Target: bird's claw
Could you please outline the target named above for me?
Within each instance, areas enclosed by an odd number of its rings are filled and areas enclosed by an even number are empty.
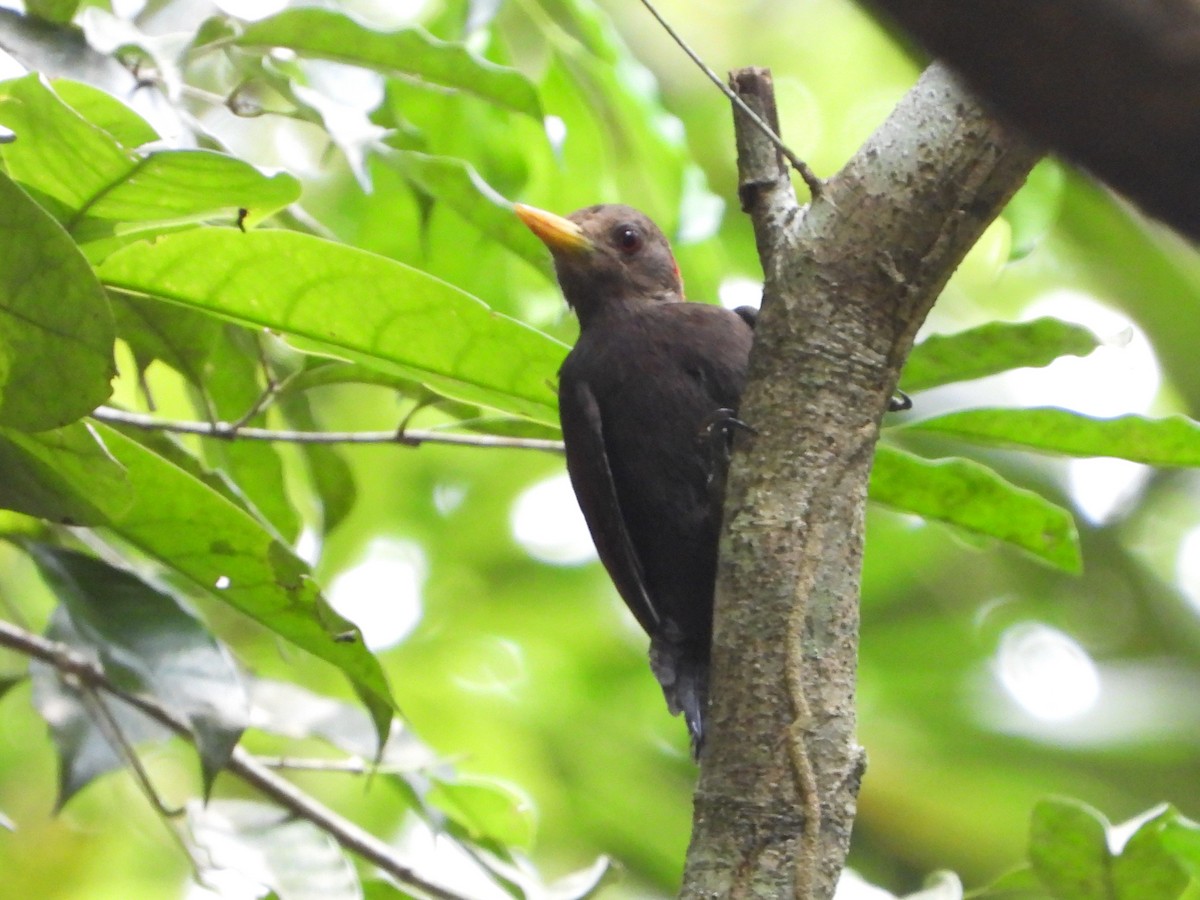
[[[889,398],[887,412],[897,412],[909,410],[913,407],[913,400],[904,392],[897,389],[896,395]]]

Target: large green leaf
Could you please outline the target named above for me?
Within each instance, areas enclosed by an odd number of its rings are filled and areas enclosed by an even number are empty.
[[[1044,366],[1064,355],[1086,356],[1100,344],[1095,335],[1083,326],[1051,318],[1041,318],[1030,322],[1020,323],[994,322],[954,334],[931,336],[913,348],[901,378],[901,385],[905,390],[918,391],[949,383],[979,378],[1016,368]]]
[[[869,485],[869,497],[874,501],[933,520],[947,523],[972,533],[998,539],[1014,545],[1053,565],[1070,572],[1078,572],[1082,566],[1075,522],[1068,512],[1037,494],[1011,484],[990,468],[966,459],[927,460],[886,444],[877,447]]]
[[[1108,419],[1095,418],[1059,408],[1008,409],[1004,408],[985,408],[951,413],[905,426],[905,430],[931,432],[977,443],[1021,448],[1080,457],[1114,457],[1159,466],[1184,467],[1200,466],[1200,423],[1180,415],[1154,419],[1132,414]]]
[[[389,74],[414,77],[433,84],[465,91],[495,103],[540,119],[541,109],[536,90],[524,75],[514,69],[498,65],[473,54],[464,45],[441,41],[416,26],[389,33],[369,29],[343,14],[330,10],[307,8],[289,10],[246,26],[236,43],[249,47],[285,47],[302,55],[371,68]]]
[[[394,703],[378,660],[364,647],[358,629],[330,608],[312,578],[307,565],[246,510],[179,467],[117,431],[98,424],[108,448],[127,471],[135,489],[132,507],[111,526],[121,537],[221,600],[256,620],[279,635],[343,671],[370,710],[381,740],[387,734]]]
[[[110,380],[116,373],[112,355],[115,328],[108,302],[89,265],[60,225],[4,174],[0,172],[0,424],[33,431],[58,427],[80,418],[110,396]]]
[[[27,546],[41,573],[65,609],[83,646],[97,654],[107,674],[125,689],[154,696],[190,724],[199,753],[206,789],[226,763],[246,724],[250,706],[239,673],[227,650],[172,596],[154,588],[131,573],[113,567],[95,558],[42,543]]]
[[[242,232],[209,227],[127,246],[99,266],[100,279],[111,288],[166,300],[251,325],[262,326],[321,343],[328,351],[421,381],[439,393],[551,424],[558,422],[552,381],[567,347],[541,333],[493,311],[473,297],[414,268],[369,253],[302,234],[279,231]]]
[[[141,156],[122,146],[106,127],[123,136],[138,139],[145,135],[130,122],[120,118],[110,104],[101,104],[85,92],[77,92],[88,98],[87,108],[97,115],[101,124],[90,123],[33,74],[0,86],[0,123],[14,131],[18,140],[0,150],[0,156],[10,175],[38,198],[81,243],[215,217],[234,217],[244,208],[246,222],[253,223],[299,198],[299,183],[287,173],[267,177],[245,162],[223,154],[201,150],[162,151]]]
[[[31,434],[0,427],[0,507],[66,525],[95,525],[106,524],[124,513],[132,501],[125,470],[109,453],[89,424],[78,422],[65,427]]]

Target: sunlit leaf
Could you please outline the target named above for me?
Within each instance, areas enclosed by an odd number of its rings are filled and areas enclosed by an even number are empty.
[[[130,483],[135,487],[132,507],[111,526],[117,534],[219,599],[256,620],[280,636],[339,668],[350,680],[371,714],[380,738],[387,734],[394,704],[378,660],[364,647],[359,630],[329,607],[305,564],[248,512],[184,470],[113,429],[97,425],[112,454],[128,471]]]
[[[131,573],[113,567],[96,558],[44,544],[31,544],[26,547],[69,617],[80,642],[97,654],[106,673],[125,689],[153,696],[191,724],[207,789],[226,763],[246,724],[248,703],[241,679],[227,650],[172,596],[153,587]]]
[[[1154,419],[1138,415],[1101,419],[1058,408],[1009,409],[987,408],[955,412],[918,422],[904,429],[939,434],[977,443],[1027,449],[1079,457],[1114,457],[1157,466],[1184,467],[1200,466],[1200,423],[1180,415]]]
[[[84,258],[60,225],[10,179],[0,171],[0,424],[33,431],[59,427],[80,418],[107,398],[111,391],[109,382],[116,372],[112,354],[114,323],[104,292]]]
[[[1096,336],[1083,326],[1051,318],[1041,318],[1030,322],[1016,323],[994,322],[951,335],[933,335],[914,347],[902,374],[901,385],[907,391],[919,391],[954,382],[976,379],[1017,368],[1045,366],[1064,355],[1086,356],[1100,345]]]
[[[28,14],[56,23],[65,23],[70,22],[82,0],[26,0],[25,7]]]
[[[353,248],[301,234],[279,231],[241,232],[210,227],[130,245],[106,260],[99,270],[102,281],[111,288],[164,299],[246,324],[266,327],[320,343],[330,351],[422,382],[437,392],[550,424],[557,423],[557,407],[552,383],[567,347],[531,328],[492,311],[475,298],[416,269]]]
[[[124,468],[112,457],[91,426],[79,421],[63,428],[30,434],[0,427],[0,507],[66,525],[101,525],[120,517],[132,503],[132,492]]]
[[[1178,814],[1168,809],[1141,824],[1112,863],[1112,879],[1116,896],[1122,900],[1138,900],[1142,898],[1179,898],[1190,881],[1187,866],[1176,858],[1172,848],[1165,840],[1167,832],[1178,818]]]
[[[879,444],[868,488],[871,500],[970,532],[1010,543],[1061,569],[1077,573],[1081,567],[1080,549],[1074,520],[1068,512],[1037,494],[1011,484],[993,470],[973,461],[958,458],[927,460],[885,444]]]
[[[65,79],[56,79],[52,84],[53,91],[66,104],[88,122],[102,129],[124,147],[134,148],[159,139],[159,135],[151,125],[139,114],[111,94],[87,83]]]
[[[389,33],[369,29],[343,14],[326,9],[307,8],[289,10],[247,25],[236,43],[246,47],[286,47],[302,55],[371,68],[389,74],[411,76],[438,85],[462,90],[536,118],[542,116],[537,92],[529,81],[517,70],[495,64],[473,54],[464,45],[440,41],[416,26]]]
[[[1049,799],[1039,802],[1034,808],[1031,826],[1030,857],[1034,870],[1040,879],[1058,900],[1117,900],[1110,871],[1111,859],[1107,844],[1107,821],[1096,811],[1077,801],[1065,799]]]
[[[18,140],[0,150],[0,155],[11,176],[33,194],[79,241],[90,241],[216,217],[235,218],[241,208],[246,210],[245,221],[251,225],[299,197],[299,184],[292,176],[282,173],[269,178],[239,159],[206,150],[161,151],[141,156],[122,146],[103,126],[112,127],[114,115],[110,105],[101,107],[90,94],[88,108],[98,113],[102,124],[93,124],[66,103],[33,74],[0,85],[0,123],[16,133]],[[145,136],[122,118],[117,130],[124,138]]]

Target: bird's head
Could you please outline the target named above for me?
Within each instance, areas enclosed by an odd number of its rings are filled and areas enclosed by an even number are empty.
[[[553,257],[558,280],[568,304],[575,310],[583,326],[596,317],[650,302],[683,301],[683,286],[678,267],[667,240],[658,227],[642,212],[625,205],[598,205],[579,210],[565,217],[519,203],[515,208],[516,214],[548,247]]]

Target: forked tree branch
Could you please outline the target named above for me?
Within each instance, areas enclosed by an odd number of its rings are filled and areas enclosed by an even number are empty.
[[[935,64],[809,208],[800,209],[776,148],[735,111],[741,199],[753,222],[766,282],[747,387],[738,415],[757,431],[740,436],[730,473],[716,602],[711,723],[695,799],[693,831],[682,893],[684,898],[779,897],[830,900],[847,852],[865,756],[854,738],[859,583],[867,482],[880,422],[918,328],[956,266],[1019,186],[1040,152],[991,118],[947,69]],[[734,73],[733,87],[769,124],[777,121],[770,77],[765,70],[747,69]]]

